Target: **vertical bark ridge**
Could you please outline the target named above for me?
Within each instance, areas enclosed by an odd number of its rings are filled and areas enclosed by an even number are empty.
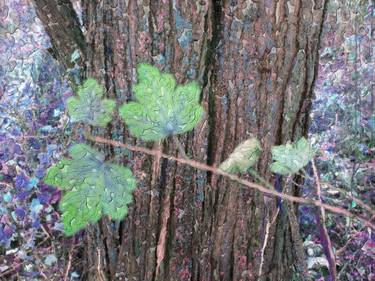
[[[79,61],[82,67],[86,59],[86,42],[81,30],[79,21],[72,4],[69,0],[52,1],[48,0],[33,0],[33,1],[37,15],[42,22],[47,33],[49,34],[54,54],[61,64],[66,68],[72,67],[71,56],[75,50],[79,51],[81,58]],[[55,32],[57,28],[60,32]]]

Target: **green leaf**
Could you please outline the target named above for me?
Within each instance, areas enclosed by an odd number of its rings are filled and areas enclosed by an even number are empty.
[[[63,213],[62,215],[62,219],[64,226],[64,230],[67,235],[72,235],[81,229],[85,228],[89,223],[94,223],[98,221],[102,215],[102,201],[101,203],[102,190],[98,190],[96,186],[92,183],[83,182],[79,185],[75,187],[64,195],[60,203],[60,209]]]
[[[163,139],[171,135],[181,134],[192,130],[202,119],[204,112],[203,108],[199,103],[200,94],[201,90],[198,84],[194,82],[176,86],[176,82],[174,78],[171,74],[162,73],[155,67],[145,64],[140,64],[137,69],[138,77],[138,84],[134,86],[135,97],[136,101],[125,104],[119,110],[120,115],[128,126],[131,134],[146,141],[154,141]]]
[[[239,144],[235,149],[224,162],[220,165],[219,169],[220,169],[229,173],[244,173],[257,162],[262,151],[261,146],[258,140],[254,138],[251,138]]]
[[[93,126],[97,126],[104,127],[112,120],[113,116],[113,112],[116,105],[114,101],[109,99],[103,99],[104,89],[101,85],[99,85],[95,79],[89,78],[78,89],[78,96],[68,98],[67,103],[68,112],[71,118],[71,122],[81,122],[89,124]]]
[[[122,220],[128,211],[127,206],[132,200],[132,192],[136,186],[136,181],[129,169],[115,164],[108,163],[104,161],[104,155],[84,144],[75,144],[69,151],[71,158],[62,160],[49,169],[44,180],[47,184],[58,186],[66,191],[60,203],[60,208],[63,213],[62,218],[66,235],[72,235],[90,223],[94,223],[98,221],[103,214],[107,215],[116,220]]]
[[[272,172],[277,174],[284,175],[295,173],[290,171],[289,168],[282,166],[284,165],[278,162],[273,162],[275,163],[272,163],[270,168]]]
[[[108,183],[104,189],[103,198],[102,196],[103,204],[103,208],[104,214],[108,215],[116,220],[120,220],[128,213],[127,205],[132,202],[133,197],[131,192],[136,186],[136,182],[132,175],[131,171],[124,167],[116,165],[108,165],[104,171],[104,183]],[[127,188],[123,188],[125,185]]]
[[[95,178],[99,169],[104,161],[104,156],[85,144],[77,144],[72,146],[69,152],[73,160],[65,159],[62,160],[53,166],[49,169],[44,180],[47,184],[60,187],[62,189],[69,189],[75,186],[82,184],[83,181],[88,178]]]
[[[315,151],[310,144],[305,138],[302,138],[294,144],[288,143],[284,145],[276,146],[272,147],[272,157],[275,162],[271,164],[270,168],[272,172],[283,175],[292,174],[296,173],[305,166],[307,165],[310,160],[314,157]]]

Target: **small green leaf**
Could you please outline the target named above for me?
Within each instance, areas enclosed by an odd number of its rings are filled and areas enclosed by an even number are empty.
[[[62,218],[66,235],[72,235],[82,229],[88,224],[97,222],[103,214],[107,215],[116,220],[122,220],[128,211],[127,206],[132,200],[132,192],[136,186],[136,182],[130,170],[121,166],[105,162],[104,155],[84,144],[76,144],[68,151],[72,159],[64,159],[50,168],[44,180],[48,184],[57,186],[66,190],[60,203],[60,208],[63,213]]]
[[[113,112],[116,105],[114,101],[109,99],[103,99],[104,89],[101,85],[99,85],[95,79],[89,78],[78,89],[78,96],[68,98],[67,102],[67,106],[70,117],[72,122],[82,122],[95,126],[105,127],[112,119],[113,117]]]
[[[154,141],[163,139],[171,135],[181,134],[190,131],[199,123],[203,116],[204,112],[202,107],[199,103],[201,89],[196,82],[176,86],[176,82],[174,78],[171,74],[162,73],[155,67],[145,64],[140,64],[137,69],[138,77],[138,84],[134,86],[135,97],[136,101],[125,104],[120,108],[119,113],[129,127],[131,134],[146,141]]]
[[[235,149],[224,162],[220,165],[219,169],[220,169],[229,173],[244,173],[257,162],[262,151],[261,146],[258,140],[254,138],[251,138],[239,144]]]
[[[272,147],[272,157],[275,162],[272,163],[270,167],[271,171],[278,174],[284,175],[297,173],[301,169],[309,163],[314,156],[315,152],[311,145],[305,138],[302,138],[294,144],[288,143],[284,145],[276,146]]]

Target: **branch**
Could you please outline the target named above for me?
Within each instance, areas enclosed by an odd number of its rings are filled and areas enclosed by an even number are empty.
[[[226,177],[250,189],[254,189],[259,191],[265,194],[272,195],[289,201],[298,203],[303,204],[314,205],[318,207],[321,207],[334,213],[357,218],[363,222],[368,226],[375,230],[375,225],[371,221],[361,217],[349,211],[342,208],[329,205],[322,202],[318,200],[312,200],[294,196],[278,192],[275,190],[271,190],[265,187],[249,181],[243,179],[233,174],[228,173],[216,168],[194,160],[180,158],[163,153],[159,150],[148,149],[143,147],[135,146],[127,144],[117,141],[107,139],[102,137],[94,136],[87,135],[86,138],[92,141],[117,147],[125,148],[132,151],[139,152],[154,156],[160,157],[183,164],[188,165],[192,167],[200,170],[212,172],[212,173]]]
[[[81,65],[85,62],[86,50],[86,44],[84,36],[80,28],[79,21],[72,4],[69,0],[33,0],[34,5],[38,17],[42,22],[45,29],[51,40],[53,50],[59,62],[67,69],[72,67],[71,56],[74,51],[78,50],[81,56],[80,61]]]
[[[339,256],[345,253],[345,251],[353,240],[356,239],[359,234],[364,230],[365,226],[363,227],[362,227],[347,241],[344,246],[337,250],[335,254],[336,254],[336,257],[340,257]],[[375,219],[375,215],[373,216],[372,216],[371,220]]]
[[[333,281],[337,280],[337,276],[335,256],[332,249],[332,244],[329,236],[328,231],[325,225],[325,210],[321,206],[320,210],[320,214],[317,215],[318,228],[319,228],[321,235],[321,240],[323,248],[328,260],[329,265],[330,279],[332,281]],[[314,159],[312,159],[312,163],[313,173],[315,179],[316,189],[316,193],[319,201],[321,202],[321,186],[319,177],[315,163]]]
[[[350,199],[355,202],[360,206],[370,212],[372,216],[375,216],[375,211],[372,207],[361,200],[357,198],[351,194],[347,191],[343,189],[335,187],[329,183],[325,182],[323,182],[321,183],[329,187],[329,189],[331,189],[337,191]]]
[[[266,224],[265,235],[262,248],[261,251],[261,255],[260,264],[258,272],[258,277],[261,277],[263,273],[262,273],[264,261],[264,256],[265,250],[267,246],[268,242],[269,234],[270,227],[274,224],[279,213],[279,208],[277,208],[277,210],[275,214],[272,219],[273,220],[269,220],[268,216],[270,215],[267,212],[267,220],[268,220]]]
[[[70,270],[72,262],[73,254],[74,243],[72,243],[72,245],[69,251],[68,263],[65,271],[64,277],[64,281],[68,281],[69,275]]]

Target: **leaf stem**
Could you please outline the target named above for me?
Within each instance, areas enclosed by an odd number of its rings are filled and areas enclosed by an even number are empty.
[[[261,185],[242,179],[236,175],[225,172],[219,169],[194,160],[180,158],[163,153],[159,150],[150,149],[142,147],[126,144],[119,141],[112,140],[97,136],[86,135],[88,139],[95,142],[124,148],[132,151],[139,152],[154,156],[159,156],[163,158],[193,167],[200,170],[212,172],[212,173],[226,177],[250,189],[255,189],[263,193],[281,198],[289,201],[303,204],[314,205],[318,207],[321,207],[334,213],[343,215],[349,217],[355,217],[357,218],[368,226],[375,230],[375,225],[368,219],[355,214],[345,209],[327,204],[326,204],[319,200],[315,200],[298,197],[279,192],[275,190],[271,190]]]

